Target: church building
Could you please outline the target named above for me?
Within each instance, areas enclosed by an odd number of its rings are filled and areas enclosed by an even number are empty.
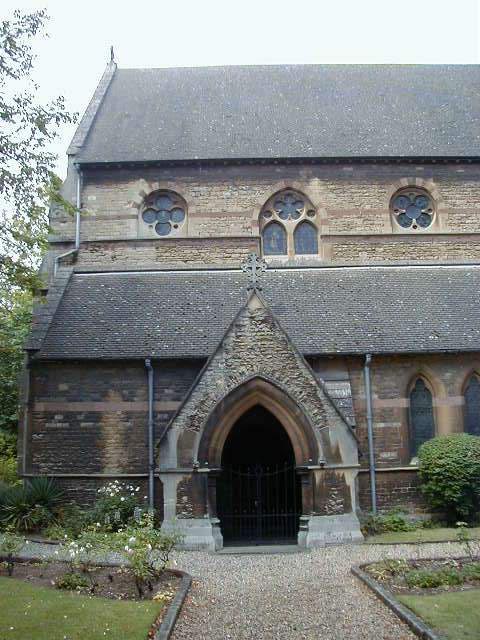
[[[41,267],[45,285],[39,294],[28,344],[19,435],[19,468],[24,479],[40,475],[54,478],[69,499],[91,504],[98,488],[115,479],[137,484],[161,517],[163,529],[182,532],[185,547],[215,550],[227,545],[292,543],[308,547],[361,539],[359,513],[402,506],[413,512],[426,511],[418,481],[418,447],[433,436],[465,431],[480,436],[480,66],[313,65],[148,69],[119,69],[112,60],[107,67],[69,147],[63,195],[77,208],[74,216],[53,205],[49,249]]]

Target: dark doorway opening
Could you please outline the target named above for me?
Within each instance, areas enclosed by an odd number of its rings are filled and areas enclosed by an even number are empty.
[[[217,484],[217,504],[223,538],[226,545],[257,544],[296,544],[301,510],[301,494],[299,478],[296,473],[294,452],[288,435],[279,421],[266,409],[258,405],[245,413],[234,425],[225,443],[222,455],[222,472]]]

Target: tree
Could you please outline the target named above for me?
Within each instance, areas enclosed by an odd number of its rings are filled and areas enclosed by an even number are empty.
[[[59,196],[60,181],[53,173],[56,157],[50,149],[61,125],[72,122],[76,117],[66,112],[63,98],[58,98],[47,104],[39,104],[36,98],[37,86],[31,77],[34,59],[32,48],[32,41],[43,33],[47,16],[44,10],[25,15],[15,10],[12,19],[0,22],[0,456],[11,457],[18,412],[18,379],[23,363],[23,345],[30,326],[33,287],[38,284],[37,271],[48,233],[48,208],[52,199],[72,212],[73,208]]]
[[[11,19],[0,22],[0,305],[9,306],[13,290],[31,288],[37,284],[37,271],[40,257],[45,246],[48,229],[48,207],[52,197],[58,199],[59,182],[53,173],[56,157],[49,148],[57,135],[60,126],[75,121],[75,116],[66,112],[63,96],[45,104],[40,104],[36,98],[37,86],[31,77],[34,59],[32,48],[32,40],[42,34],[47,17],[44,10],[24,15],[17,9]]]
[[[23,347],[30,328],[32,301],[31,292],[15,291],[9,305],[0,307],[0,432],[4,431],[11,432],[15,430],[18,418],[18,380],[22,369],[24,356]]]

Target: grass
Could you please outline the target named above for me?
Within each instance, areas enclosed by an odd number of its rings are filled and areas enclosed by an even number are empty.
[[[473,589],[467,591],[418,596],[407,595],[398,597],[399,600],[413,611],[438,633],[450,640],[478,640],[480,633],[480,590]]]
[[[458,530],[457,528],[437,527],[439,528],[424,528],[411,531],[401,532],[391,532],[380,534],[367,538],[366,542],[372,544],[385,544],[406,543],[429,542],[456,541],[456,537]],[[476,539],[480,539],[480,527],[468,529],[472,538]]]
[[[104,640],[109,638],[127,640],[145,640],[149,629],[162,608],[161,603],[150,601],[122,601],[86,596],[41,586],[35,586],[14,578],[0,577],[0,640],[65,640]]]

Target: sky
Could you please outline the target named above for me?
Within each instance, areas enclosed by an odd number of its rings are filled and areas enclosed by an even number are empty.
[[[296,0],[288,2],[281,0],[157,0],[46,0],[42,1],[0,0],[0,19],[6,19],[17,8],[25,11],[46,8],[50,18],[47,27],[49,38],[40,37],[34,45],[37,56],[34,77],[40,87],[39,98],[45,100],[63,94],[70,110],[82,114],[88,103],[110,57],[110,45],[114,46],[115,60],[122,68],[229,65],[247,64],[352,63],[467,64],[480,63],[480,0]],[[65,153],[75,128],[65,126],[60,132],[54,151],[59,154],[58,172],[63,178],[66,164]]]

